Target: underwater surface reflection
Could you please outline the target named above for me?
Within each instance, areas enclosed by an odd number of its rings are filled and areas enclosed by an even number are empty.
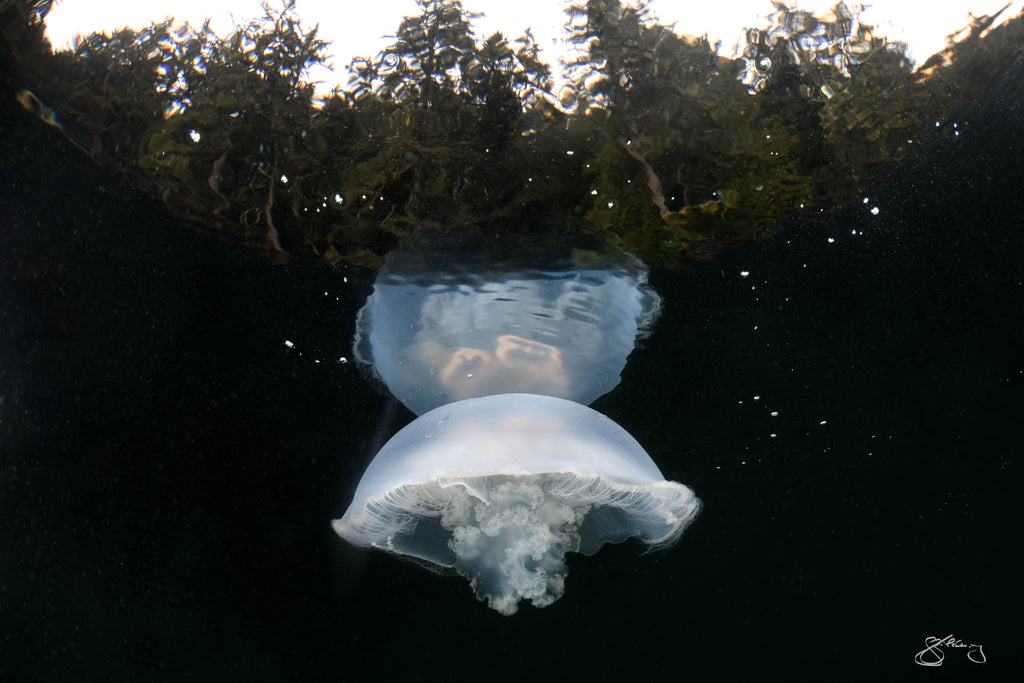
[[[366,464],[415,414],[368,385],[350,352],[358,312],[372,289],[330,270],[283,264],[194,233],[167,217],[162,206],[95,166],[55,132],[21,109],[9,84],[0,94],[5,130],[0,139],[0,194],[6,222],[0,262],[0,680],[81,680],[360,680],[378,676],[451,680],[573,677],[721,680],[782,675],[854,680],[910,677],[927,638],[949,635],[984,646],[983,665],[948,647],[942,669],[957,677],[1002,676],[1018,668],[1022,598],[1008,525],[1015,519],[1024,399],[1024,244],[1019,81],[1001,79],[1005,94],[963,124],[964,133],[902,172],[868,201],[812,226],[798,223],[774,238],[749,243],[680,271],[652,270],[649,282],[662,299],[658,326],[630,356],[615,390],[593,402],[653,454],[665,479],[686,481],[706,504],[701,517],[672,552],[645,554],[638,544],[607,545],[595,558],[568,557],[573,589],[543,611],[525,605],[512,620],[480,607],[464,581],[434,577],[414,565],[340,544],[329,524],[354,493]]]

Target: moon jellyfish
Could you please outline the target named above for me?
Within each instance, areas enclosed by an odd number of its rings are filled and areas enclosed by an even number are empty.
[[[559,258],[510,258],[418,241],[420,248],[405,248],[389,256],[357,321],[355,354],[362,367],[419,417],[389,440],[370,463],[345,514],[333,522],[334,531],[355,546],[377,548],[468,579],[477,597],[502,614],[514,614],[523,600],[542,608],[564,595],[568,552],[595,554],[603,545],[635,538],[653,550],[673,545],[699,512],[701,502],[686,485],[668,481],[636,440],[610,419],[586,406],[616,386],[635,343],[647,334],[660,309],[660,297],[646,285],[646,267],[628,254],[609,255],[577,248],[563,249]]]
[[[687,486],[667,480],[639,443],[614,421],[587,407],[567,400],[533,394],[511,393],[464,400],[433,409],[412,422],[386,443],[367,468],[343,517],[333,522],[334,531],[355,546],[376,548],[452,570],[468,579],[477,597],[502,614],[511,615],[525,599],[537,607],[547,606],[563,595],[567,570],[565,556],[570,550],[592,556],[604,543],[616,543],[635,537],[654,550],[672,545],[698,513],[701,502]]]
[[[646,269],[634,258],[624,254],[597,267],[578,267],[558,262],[522,267],[507,263],[482,267],[472,259],[449,257],[441,267],[426,269],[406,252],[391,255],[357,321],[356,358],[380,378],[390,391],[417,415],[450,402],[500,393],[533,393],[569,399],[586,405],[615,387],[637,339],[645,336],[660,310],[660,297],[646,285]]]

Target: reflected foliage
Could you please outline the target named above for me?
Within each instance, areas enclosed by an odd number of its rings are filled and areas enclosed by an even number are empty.
[[[655,264],[677,267],[731,244],[779,229],[788,218],[820,218],[863,197],[905,163],[955,132],[951,124],[989,97],[987,75],[1010,69],[1011,87],[1020,76],[1020,19],[989,31],[994,17],[980,17],[916,72],[901,45],[888,41],[841,2],[823,17],[776,2],[769,27],[749,29],[739,58],[723,58],[705,38],[686,36],[658,22],[645,2],[627,7],[618,0],[586,0],[566,7],[566,36],[575,50],[567,65],[568,81],[558,88],[532,37],[475,36],[470,13],[456,0],[419,0],[419,14],[402,19],[390,46],[378,55],[354,60],[350,85],[317,102],[308,69],[325,61],[328,45],[301,23],[291,0],[221,38],[207,28],[164,22],[141,29],[89,35],[68,51],[52,52],[41,31],[51,1],[1,0],[4,61],[13,64],[20,101],[102,165],[119,168],[200,229],[286,255],[372,270],[414,227],[427,224],[457,237],[461,227],[496,221],[529,231],[534,216],[537,233],[588,231]]]

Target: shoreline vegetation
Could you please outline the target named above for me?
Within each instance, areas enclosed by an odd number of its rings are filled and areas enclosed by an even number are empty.
[[[203,27],[165,21],[146,28],[85,36],[70,50],[54,52],[42,33],[52,0],[0,0],[0,60],[11,65],[4,90],[98,164],[121,172],[199,231],[264,249],[282,260],[324,263],[358,276],[374,274],[385,256],[423,227],[454,240],[520,241],[539,249],[547,240],[582,237],[607,249],[626,250],[652,266],[678,268],[740,242],[780,231],[788,221],[823,221],[834,211],[862,202],[904,165],[970,131],[973,118],[1004,87],[1020,87],[1024,54],[1021,15],[992,29],[997,15],[980,17],[950,38],[948,47],[914,70],[904,47],[878,34],[841,2],[822,17],[776,2],[769,29],[749,29],[741,57],[722,58],[707,41],[656,23],[644,3],[626,6],[617,0],[582,0],[566,9],[566,36],[578,51],[558,92],[532,37],[477,36],[459,0],[418,0],[420,14],[403,19],[389,48],[376,56],[355,59],[350,85],[318,101],[306,76],[309,67],[328,59],[328,45],[300,20],[293,0],[287,0],[222,39]]]

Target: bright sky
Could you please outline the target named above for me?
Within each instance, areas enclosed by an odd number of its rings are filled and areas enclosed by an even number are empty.
[[[213,18],[212,30],[225,37],[232,29],[232,16],[240,22],[261,15],[260,0],[62,0],[52,10],[46,19],[48,36],[56,48],[68,46],[76,35],[124,27],[141,27],[170,15],[199,26],[207,16]],[[297,0],[297,10],[304,25],[320,24],[319,37],[331,41],[330,53],[336,73],[325,70],[312,74],[312,79],[325,81],[324,92],[336,81],[344,85],[347,79],[344,69],[354,56],[374,56],[389,43],[381,37],[394,32],[403,16],[417,14],[416,0]],[[968,13],[992,14],[1011,0],[874,0],[861,15],[862,22],[874,25],[891,39],[907,41],[912,59],[919,63],[945,46],[944,37],[969,22]],[[677,32],[696,35],[707,34],[712,43],[722,41],[722,52],[731,55],[746,26],[766,26],[763,16],[773,11],[771,0],[653,0],[651,6],[662,24],[675,23]],[[565,15],[562,10],[566,3],[558,0],[463,0],[464,9],[485,14],[473,24],[475,33],[482,38],[499,30],[510,39],[530,27],[541,46],[545,62],[557,64]],[[796,3],[800,8],[823,12],[828,10],[837,0],[803,0]],[[1010,8],[1000,16],[1001,20],[1018,14],[1024,5],[1024,0],[1013,0]],[[271,6],[281,7],[281,0],[272,0]]]

